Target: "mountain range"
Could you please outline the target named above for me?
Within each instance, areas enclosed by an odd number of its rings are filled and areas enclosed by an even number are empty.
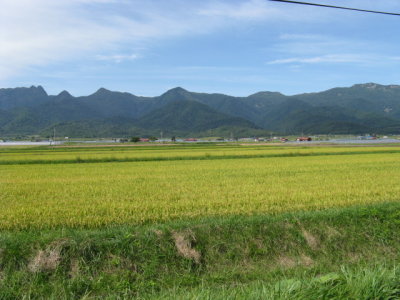
[[[351,87],[335,88],[321,92],[287,96],[277,92],[261,92],[245,97],[237,97],[220,94],[212,94],[191,92],[179,87],[172,89],[157,97],[141,97],[128,93],[116,92],[101,88],[90,96],[74,97],[65,90],[57,95],[48,95],[41,85],[28,88],[10,88],[0,89],[0,135],[6,137],[35,135],[50,136],[56,127],[59,136],[82,137],[117,137],[161,135],[170,136],[262,136],[273,132],[283,134],[358,134],[371,133],[394,134],[400,133],[400,85],[381,85],[374,83],[352,85]]]

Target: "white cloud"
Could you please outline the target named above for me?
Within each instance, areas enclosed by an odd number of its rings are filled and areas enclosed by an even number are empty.
[[[136,54],[132,54],[128,55],[122,54],[115,54],[111,55],[96,55],[96,59],[98,60],[105,61],[111,61],[115,63],[120,63],[124,61],[130,61],[138,59],[140,57]]]
[[[250,1],[242,2],[237,4],[233,4],[228,2],[221,2],[211,3],[204,8],[199,10],[199,15],[207,16],[212,17],[224,17],[236,19],[262,19],[273,16],[279,14],[279,10],[270,5],[267,1],[261,0],[252,0]]]
[[[282,34],[279,38],[280,41],[272,47],[272,54],[266,64],[273,65],[289,65],[298,68],[302,65],[323,64],[355,64],[367,66],[387,65],[396,60],[396,57],[384,54],[386,50],[390,48],[387,43],[373,43],[369,40],[350,39],[342,36],[336,36],[313,34]]]
[[[268,64],[306,64],[329,63],[359,63],[367,61],[366,58],[358,55],[350,54],[330,54],[332,55],[327,55],[311,57],[295,57],[283,59],[279,59],[268,62]]]
[[[355,39],[350,40],[342,37],[311,35],[290,35],[280,37],[281,42],[274,45],[273,50],[279,53],[296,57],[311,56],[319,56],[330,55],[333,53],[344,53],[363,52],[366,47],[372,48],[364,41],[360,41]]]
[[[291,41],[297,41],[301,40],[306,41],[319,41],[330,40],[332,39],[324,35],[312,34],[283,34],[278,37],[282,40]]]
[[[206,1],[203,7],[198,9],[198,15],[216,19],[229,19],[239,21],[274,21],[290,23],[300,21],[309,23],[322,22],[326,22],[326,11],[317,11],[305,6],[289,5],[281,3],[264,0],[231,1],[224,0],[217,0],[213,1]]]
[[[66,59],[76,58],[76,56],[89,53],[101,45],[114,42],[120,38],[120,33],[112,26],[103,25],[101,20],[97,21],[93,20],[88,12],[82,9],[82,0],[59,0],[55,1],[45,0],[30,1],[26,0],[3,0],[0,15],[0,65],[1,75],[3,79],[13,75],[19,70],[25,70],[31,66],[39,66]],[[89,3],[99,3],[93,0]]]
[[[255,22],[295,22],[301,19],[307,22],[317,22],[323,19],[324,10],[320,10],[284,5],[264,0],[244,0],[240,1],[216,0],[195,1],[175,0],[155,0],[151,1],[141,0],[1,0],[0,21],[0,80],[9,78],[21,72],[29,72],[31,68],[45,66],[54,63],[66,63],[73,60],[84,60],[93,59],[118,62],[132,60],[145,55],[142,50],[132,55],[125,49],[138,49],[161,39],[210,33],[225,28]],[[282,37],[282,41],[292,42],[291,45],[282,45],[283,48],[299,49],[307,46],[309,50],[312,45],[306,45],[305,39],[315,39],[313,44],[316,48],[329,46],[329,41],[323,40],[319,41],[314,37],[288,35]],[[291,56],[298,57],[295,50]]]
[[[90,57],[94,57],[96,53],[121,53],[121,45],[133,45],[135,49],[138,44],[145,43],[151,43],[156,39],[162,39],[184,35],[205,34],[235,25],[242,25],[246,22],[276,20],[283,22],[295,19],[305,9],[288,10],[288,7],[264,0],[249,0],[241,1],[215,0],[195,1],[173,0],[166,1],[160,0],[148,1],[142,0],[2,0],[0,14],[0,68],[3,72],[0,76],[6,77],[17,70],[30,66],[40,65],[72,59]],[[305,19],[309,19],[309,15],[303,15]],[[293,11],[298,12],[294,17]]]

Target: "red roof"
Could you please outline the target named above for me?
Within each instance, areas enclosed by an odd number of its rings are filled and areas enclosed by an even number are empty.
[[[313,139],[310,137],[301,137],[297,138],[297,141],[310,141]]]

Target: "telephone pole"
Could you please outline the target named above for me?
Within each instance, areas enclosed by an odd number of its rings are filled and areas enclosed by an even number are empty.
[[[56,129],[54,126],[53,131],[53,141],[52,139],[53,145],[53,149],[54,149],[56,142]]]

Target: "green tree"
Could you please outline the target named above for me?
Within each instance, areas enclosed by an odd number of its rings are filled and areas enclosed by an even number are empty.
[[[130,142],[132,142],[136,143],[140,141],[140,137],[138,137],[134,136],[136,137],[131,137]]]

